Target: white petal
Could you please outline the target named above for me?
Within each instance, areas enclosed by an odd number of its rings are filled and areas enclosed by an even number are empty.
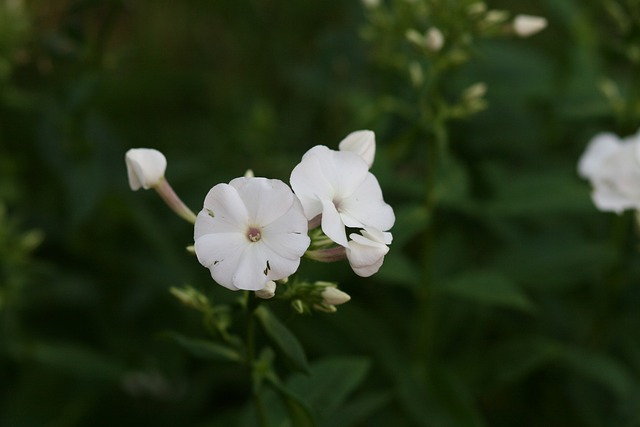
[[[305,217],[299,202],[296,200],[288,212],[270,224],[262,228],[262,241],[273,251],[284,258],[292,260],[300,258],[304,253],[310,244],[310,240],[307,234],[308,228],[308,223]]]
[[[205,198],[203,211],[197,216],[200,217],[203,212],[209,214],[214,220],[208,227],[212,227],[218,232],[226,232],[230,231],[245,232],[249,223],[247,210],[243,201],[235,188],[227,184],[218,184],[210,190]],[[194,233],[195,238],[199,237],[204,232],[200,229],[197,218]]]
[[[212,277],[216,282],[225,287],[232,290],[239,289],[233,283],[233,277],[239,267],[241,256],[245,248],[248,244],[246,237],[241,233],[217,233],[213,234],[206,234],[197,239],[194,244],[196,255],[200,263],[209,269]]]
[[[155,186],[164,176],[166,170],[167,162],[165,156],[159,150],[143,148],[128,150],[125,155],[125,160],[130,188],[135,191],[141,188],[148,189]]]
[[[254,225],[265,226],[287,213],[292,205],[294,200],[294,195],[292,191],[284,182],[275,179],[257,178],[238,178],[231,181],[230,185],[236,188],[247,209],[249,218],[249,223]]]
[[[385,244],[376,239],[386,237],[375,233],[367,233],[366,236],[372,236],[375,240],[356,234],[351,234],[349,244],[347,250],[347,257],[350,264],[355,273],[362,277],[368,277],[377,272],[382,264],[385,256],[389,249]]]
[[[620,140],[617,136],[611,133],[600,133],[593,137],[589,143],[585,151],[581,157],[578,164],[578,173],[584,178],[592,178],[598,171],[603,161],[610,155],[619,149],[621,145]]]
[[[364,159],[369,168],[372,166],[375,156],[376,145],[374,132],[367,130],[362,130],[353,132],[343,139],[339,144],[339,149],[342,151],[351,151],[356,153]]]
[[[255,290],[263,289],[267,282],[272,279],[268,277],[269,267],[266,262],[269,261],[269,253],[262,244],[256,242],[247,245],[242,253],[238,267],[233,276],[233,285],[239,289],[256,291]]]
[[[293,169],[290,178],[291,187],[300,201],[304,210],[307,219],[311,219],[322,212],[322,206],[319,200],[332,200],[334,195],[334,191],[332,186],[325,176],[323,168],[319,157],[312,155],[306,155],[310,152],[307,152],[300,163]]]
[[[351,151],[331,151],[331,160],[324,164],[328,178],[335,190],[336,198],[341,200],[352,195],[361,184],[366,180],[369,173],[367,164],[361,156]]]
[[[331,201],[322,201],[323,209],[321,227],[323,232],[333,241],[341,245],[346,247],[348,244],[346,236],[345,226],[340,215]]]
[[[255,242],[247,246],[242,255],[237,269],[233,277],[233,285],[239,289],[243,289],[253,291],[263,288],[269,280],[279,280],[289,276],[296,272],[300,263],[300,257],[294,260],[290,260],[283,258],[271,250],[262,242]]]
[[[376,178],[369,172],[367,178],[350,197],[341,201],[340,206],[340,210],[344,223],[350,227],[373,228],[385,231],[390,229],[393,225],[395,221],[395,216],[392,207],[384,202],[381,189]]]

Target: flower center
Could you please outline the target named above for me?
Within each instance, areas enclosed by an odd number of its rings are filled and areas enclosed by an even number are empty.
[[[261,236],[260,229],[256,227],[250,226],[247,232],[247,236],[250,241],[252,242],[256,242],[260,240]]]

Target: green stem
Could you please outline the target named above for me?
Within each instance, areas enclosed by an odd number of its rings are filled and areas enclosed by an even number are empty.
[[[253,292],[245,291],[246,328],[246,333],[245,342],[247,354],[247,364],[253,383],[253,398],[258,419],[258,425],[261,427],[269,427],[264,400],[260,391],[260,383],[254,379],[254,367],[256,358],[255,339],[255,317],[254,313],[260,302]]]
[[[435,327],[434,298],[433,285],[433,260],[437,198],[436,190],[438,170],[442,156],[447,144],[446,119],[444,115],[444,105],[436,105],[437,109],[431,131],[434,139],[428,143],[427,150],[424,204],[429,220],[425,233],[422,251],[422,283],[417,294],[418,301],[416,326],[417,330],[415,338],[415,360],[426,373],[431,363],[433,348],[433,338]]]

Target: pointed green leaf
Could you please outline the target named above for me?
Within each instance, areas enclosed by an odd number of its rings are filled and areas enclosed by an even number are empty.
[[[297,375],[287,382],[288,387],[297,394],[305,397],[313,407],[318,409],[319,415],[327,416],[332,413],[347,399],[350,394],[365,378],[370,366],[369,360],[360,358],[332,358],[313,364],[308,375]]]
[[[277,392],[285,406],[290,420],[293,427],[316,427],[317,425],[314,415],[308,403],[303,400],[293,391],[281,383],[274,374],[267,376],[269,382]]]
[[[176,333],[170,332],[165,335],[171,339],[194,356],[199,358],[220,361],[228,361],[242,363],[244,359],[241,353],[230,347],[202,339],[186,337]]]
[[[292,332],[275,316],[265,307],[261,306],[255,310],[255,314],[269,338],[278,349],[296,369],[307,373],[309,369],[307,359],[303,347]]]

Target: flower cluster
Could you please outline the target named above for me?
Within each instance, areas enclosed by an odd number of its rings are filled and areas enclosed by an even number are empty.
[[[603,211],[612,211],[618,213],[628,209],[640,209],[640,131],[636,134],[623,139],[611,133],[600,133],[593,137],[579,161],[578,172],[582,177],[590,180],[593,188],[592,199],[597,208]]]
[[[199,262],[210,271],[212,277],[218,284],[231,290],[248,290],[265,299],[275,297],[278,283],[285,283],[297,270],[303,256],[319,261],[330,262],[346,258],[356,274],[366,278],[377,272],[382,264],[392,238],[390,230],[395,220],[393,209],[384,201],[381,188],[375,176],[369,171],[374,161],[376,144],[373,131],[364,130],[351,133],[339,143],[339,151],[323,146],[316,146],[310,149],[291,173],[290,186],[280,180],[254,177],[253,173],[213,186],[204,199],[203,207],[196,217],[173,192],[164,176],[167,163],[163,154],[154,149],[130,149],[125,156],[130,187],[134,190],[154,188],[176,213],[194,224],[194,252]],[[335,306],[349,300],[349,296],[326,282],[315,282],[321,285],[301,285],[298,291],[320,299],[311,304],[317,310],[334,312]],[[314,291],[300,291],[306,286]]]

